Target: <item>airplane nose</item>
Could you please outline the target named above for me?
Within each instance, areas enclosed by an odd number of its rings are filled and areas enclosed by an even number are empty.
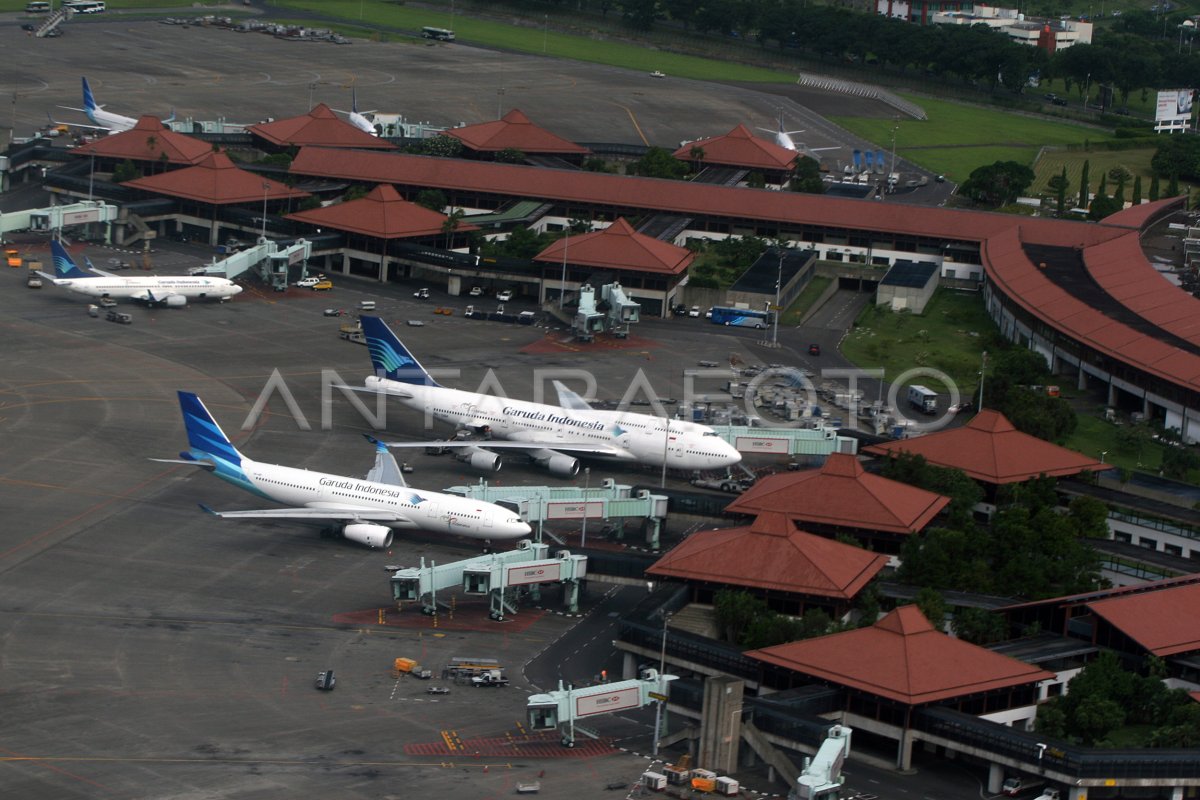
[[[232,294],[235,295],[241,293],[245,288],[239,285],[234,285],[232,288]]]

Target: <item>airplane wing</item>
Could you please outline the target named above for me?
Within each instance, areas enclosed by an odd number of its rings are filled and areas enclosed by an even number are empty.
[[[411,399],[414,395],[400,389],[390,387],[385,390],[374,389],[363,386],[352,386],[344,384],[332,384],[333,388],[341,389],[351,391],[372,394],[383,394],[402,398]]]
[[[48,120],[54,125],[64,126],[70,128],[77,128],[98,131],[103,131],[107,133],[112,133],[111,128],[103,126],[91,125],[82,123],[56,120],[47,113]],[[70,110],[82,111],[82,109],[77,109],[66,107],[61,107]]]
[[[467,448],[523,450],[550,450],[566,453],[578,453],[622,459],[634,459],[633,455],[623,448],[612,445],[590,442],[554,441],[523,441],[466,439],[468,440],[406,442],[383,442],[388,448],[422,448],[426,447]]]
[[[338,507],[330,508],[314,507],[218,511],[201,504],[199,508],[212,515],[227,519],[247,519],[270,520],[274,519],[303,522],[337,521],[341,522],[372,521],[376,522],[407,521],[409,517],[399,512],[386,509],[352,508]]]
[[[91,262],[89,257],[84,257],[86,267],[89,271],[105,277],[116,278],[121,277],[113,273],[98,268]]]
[[[365,438],[376,446],[376,459],[373,467],[366,476],[366,480],[375,482],[407,488],[407,484],[403,477],[402,472],[394,457],[383,443],[368,434],[363,434]]]
[[[559,381],[552,381],[558,396],[559,405],[565,409],[576,410],[592,410],[589,404],[580,395],[569,389]]]

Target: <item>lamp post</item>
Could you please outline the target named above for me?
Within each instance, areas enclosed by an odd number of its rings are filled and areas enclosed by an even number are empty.
[[[982,361],[980,374],[979,397],[979,405],[976,411],[978,412],[983,410],[984,398],[984,385],[986,378],[986,370],[988,354],[986,350],[982,352]]]
[[[659,749],[659,743],[662,721],[664,701],[659,700],[656,706],[655,724],[654,731],[652,751],[652,756],[657,757]],[[667,628],[670,617],[669,614],[663,613],[663,626],[660,656],[660,667],[659,671],[660,683],[662,682],[661,677],[665,671],[665,654],[667,639]]]
[[[313,104],[313,93],[316,87],[316,82],[310,82],[308,88],[309,88],[308,105],[308,110],[311,111]]]
[[[891,163],[887,183],[888,187],[894,192],[896,184],[892,183],[892,177],[896,172],[896,145],[899,120],[896,116],[892,130],[891,142],[892,146],[891,157]]]
[[[778,331],[779,317],[781,313],[781,297],[782,267],[785,256],[781,248],[779,255],[774,309],[774,325],[772,337],[772,348],[778,348]]]
[[[586,538],[589,507],[588,501],[590,485],[590,467],[585,467],[585,484],[584,491],[583,514],[581,533],[581,549],[586,548]]]
[[[1085,90],[1083,102],[1084,108],[1086,110],[1088,103],[1090,88],[1090,71],[1086,77],[1085,86]]]
[[[568,222],[566,230],[566,235],[564,238],[564,243],[562,267],[562,274],[560,286],[560,301],[559,305],[560,311],[564,309],[565,305],[565,287],[567,272],[567,256],[569,244],[569,237],[570,227]]]
[[[93,199],[94,171],[95,154],[94,149],[90,154],[89,184],[88,199],[89,203]]]
[[[506,91],[504,87],[500,87],[497,91],[498,98],[497,101],[497,118],[498,120],[502,118],[502,101]]]
[[[263,205],[261,229],[260,238],[265,240],[265,233],[267,217],[267,207],[268,193],[270,188],[270,184],[264,181],[262,184],[263,192]]]

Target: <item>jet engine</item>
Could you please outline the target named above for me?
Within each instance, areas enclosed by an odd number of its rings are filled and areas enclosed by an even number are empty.
[[[562,477],[572,477],[577,475],[580,467],[578,459],[547,449],[532,451],[530,457],[538,466],[548,469],[552,474]]]
[[[483,471],[496,472],[500,470],[502,463],[500,456],[493,452],[478,448],[467,448],[456,456],[459,460],[469,464],[473,468]]]
[[[345,538],[372,548],[387,548],[393,543],[393,533],[391,529],[385,526],[367,523],[355,523],[344,526],[342,533]]]
[[[175,294],[166,296],[164,302],[167,307],[184,307],[187,303],[187,297],[183,295],[173,295]]]

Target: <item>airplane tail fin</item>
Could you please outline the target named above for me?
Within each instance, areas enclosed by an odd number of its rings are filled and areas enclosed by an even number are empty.
[[[66,279],[91,277],[77,266],[64,246],[57,240],[52,240],[51,245],[52,260],[54,264],[55,274],[58,279]]]
[[[354,113],[358,113],[356,95],[356,88],[352,85],[352,110]]]
[[[175,121],[176,117],[176,113],[173,105],[170,110],[170,114],[166,119],[161,120],[164,126]]]
[[[387,324],[377,317],[364,315],[360,318],[375,372],[390,380],[411,384],[434,386],[440,386],[405,347]]]
[[[99,107],[95,101],[94,96],[87,81],[86,77],[82,77],[82,83],[83,105],[85,112],[89,114],[94,111]]]
[[[232,444],[208,411],[198,396],[192,393],[179,391],[178,396],[189,443],[190,451],[180,455],[189,460],[213,460],[218,466],[218,472],[222,472],[221,467],[239,471],[243,456]]]

